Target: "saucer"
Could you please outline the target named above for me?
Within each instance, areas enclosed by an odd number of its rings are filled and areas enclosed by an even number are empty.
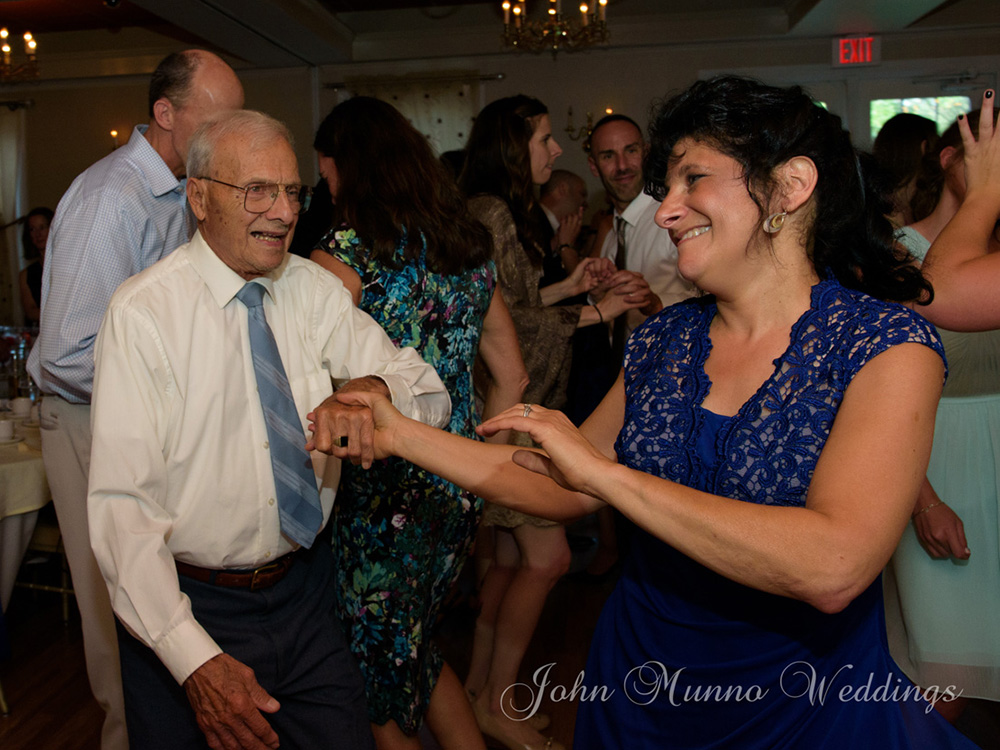
[[[13,445],[23,441],[25,439],[22,437],[16,437],[6,440],[0,440],[0,447],[5,446]]]

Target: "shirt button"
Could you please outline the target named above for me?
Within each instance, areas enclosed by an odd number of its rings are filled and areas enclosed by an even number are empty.
[[[272,507],[275,503],[275,499],[273,498],[269,498],[268,500],[268,504]]]
[[[269,442],[267,441],[266,440],[263,444],[263,448],[266,450],[269,449]]]

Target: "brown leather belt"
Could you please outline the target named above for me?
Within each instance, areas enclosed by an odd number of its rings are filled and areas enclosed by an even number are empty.
[[[252,570],[221,570],[204,568],[175,560],[176,568],[179,574],[197,581],[226,588],[247,588],[251,590],[257,590],[273,586],[283,579],[293,564],[298,551],[284,555],[268,564]]]

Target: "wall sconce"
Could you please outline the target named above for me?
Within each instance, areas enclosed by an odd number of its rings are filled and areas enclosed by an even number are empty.
[[[570,106],[567,113],[567,125],[565,129],[567,136],[570,140],[575,141],[588,137],[593,127],[593,115],[589,111],[586,116],[587,120],[585,124],[578,129],[574,128],[573,121],[573,108]]]

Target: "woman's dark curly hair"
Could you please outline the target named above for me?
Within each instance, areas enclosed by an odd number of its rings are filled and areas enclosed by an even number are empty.
[[[468,213],[464,197],[424,137],[391,105],[375,98],[358,96],[337,105],[319,126],[313,148],[334,160],[339,178],[335,206],[335,223],[346,223],[354,230],[371,257],[392,267],[398,245],[405,240],[404,256],[408,260],[417,260],[426,245],[428,267],[435,273],[451,275],[482,265],[492,255],[492,240],[487,230]]]
[[[468,141],[464,167],[458,183],[469,198],[478,194],[490,194],[498,197],[506,203],[513,217],[518,239],[527,254],[537,263],[542,263],[540,235],[537,223],[537,209],[532,178],[529,144],[540,117],[549,112],[541,101],[525,95],[517,95],[494,101],[483,108],[477,116]]]
[[[763,218],[777,188],[775,169],[795,156],[806,156],[815,163],[819,178],[814,192],[815,218],[805,237],[806,249],[818,274],[881,299],[928,303],[933,297],[932,287],[911,262],[908,253],[893,242],[893,229],[886,216],[891,210],[888,186],[870,156],[856,152],[839,118],[814,102],[800,87],[779,88],[737,76],[719,76],[696,84],[659,106],[651,119],[649,152],[645,162],[646,191],[661,201],[666,192],[665,183],[674,145],[684,137],[706,143],[740,163],[746,185]]]

